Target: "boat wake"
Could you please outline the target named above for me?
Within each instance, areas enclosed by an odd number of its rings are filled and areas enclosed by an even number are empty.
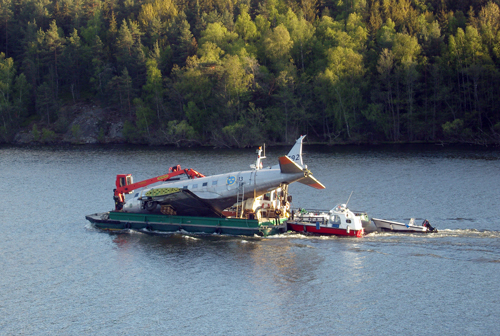
[[[295,232],[293,231],[289,231],[287,232],[270,236],[266,237],[269,239],[300,239],[333,240],[350,238],[354,238],[358,239],[360,238],[352,237],[343,237],[332,235],[307,234]]]
[[[487,230],[467,229],[445,229],[440,231],[434,235],[438,236],[447,237],[459,237],[482,238],[500,238],[500,231],[492,230]]]
[[[199,238],[191,236],[193,235],[188,235],[184,234],[183,233],[182,238],[188,240],[192,240],[196,241],[201,239]]]
[[[492,230],[463,229],[442,229],[435,233],[410,233],[392,232],[388,231],[384,232],[375,231],[368,234],[364,237],[373,237],[396,236],[406,236],[428,238],[441,238],[456,237],[479,238],[500,238],[500,231]]]
[[[482,239],[486,238],[490,239],[493,238],[497,239],[500,238],[500,231],[494,230],[462,229],[439,229],[437,233],[406,233],[390,231],[370,231],[363,236],[366,238],[375,238],[390,237],[394,236],[399,237],[425,238],[429,239],[448,238],[475,238]],[[192,233],[182,230],[174,232],[150,231],[145,229],[139,230],[124,229],[122,230],[105,230],[111,234],[120,234],[127,233],[132,235],[137,234],[145,234],[161,236],[181,235],[185,239],[197,240],[201,239],[205,236],[228,237],[239,237],[236,235],[225,235],[216,233],[212,234],[202,233]],[[317,240],[329,240],[348,239],[353,237],[341,237],[333,235],[329,235],[305,234],[292,231],[289,231],[284,233],[272,235],[265,237],[256,235],[252,237],[258,240],[263,239],[294,239]],[[97,231],[102,232],[102,230],[97,228],[90,223],[86,223],[85,229],[91,231]],[[250,237],[244,236],[248,239]]]

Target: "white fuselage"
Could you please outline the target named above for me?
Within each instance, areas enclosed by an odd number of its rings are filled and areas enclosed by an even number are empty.
[[[126,200],[123,210],[133,212],[145,212],[142,208],[140,199],[144,194],[150,190],[160,188],[172,188],[187,189],[201,199],[203,199],[216,209],[221,211],[233,205],[239,200],[257,197],[277,188],[283,183],[289,184],[304,178],[304,172],[287,174],[281,172],[279,166],[276,166],[267,168],[221,174],[193,179],[186,179],[178,181],[166,182],[134,191],[131,198]]]

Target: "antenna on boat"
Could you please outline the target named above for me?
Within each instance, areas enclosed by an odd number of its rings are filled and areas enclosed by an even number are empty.
[[[348,202],[349,202],[351,197],[353,193],[353,191],[352,191],[348,199],[348,200],[345,205],[345,208],[347,208]]]

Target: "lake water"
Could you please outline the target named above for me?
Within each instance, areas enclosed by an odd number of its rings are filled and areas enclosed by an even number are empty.
[[[349,199],[349,208],[367,211],[371,217],[407,221],[412,217],[429,220],[440,232],[430,235],[373,233],[361,238],[318,237],[287,233],[269,238],[184,234],[106,233],[93,228],[85,219],[85,215],[112,209],[115,175],[121,173],[132,173],[136,181],[163,174],[174,164],[200,171],[206,175],[248,169],[255,159],[255,150],[185,149],[130,147],[9,147],[0,147],[0,273],[0,335],[386,335],[498,335],[500,317],[500,150],[496,148],[423,146],[304,147],[304,161],[313,173],[327,188],[319,191],[297,183],[290,186],[294,207],[328,209]],[[278,157],[287,153],[290,147],[267,148],[266,165],[276,164]]]

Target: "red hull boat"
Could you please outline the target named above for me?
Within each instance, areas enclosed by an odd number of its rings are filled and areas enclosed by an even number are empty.
[[[287,224],[287,229],[297,232],[308,233],[312,233],[322,235],[334,235],[343,236],[362,237],[364,233],[364,229],[358,230],[352,230],[349,228],[345,229],[321,226],[318,227],[317,225],[308,223],[288,221]]]
[[[292,218],[287,221],[287,229],[290,230],[302,233],[309,233],[323,235],[334,235],[343,236],[362,237],[364,233],[363,223],[363,219],[366,221],[368,217],[366,213],[358,211],[354,212],[348,209],[345,204],[340,204],[328,211],[308,211],[304,209],[299,209],[299,211],[293,213]]]

